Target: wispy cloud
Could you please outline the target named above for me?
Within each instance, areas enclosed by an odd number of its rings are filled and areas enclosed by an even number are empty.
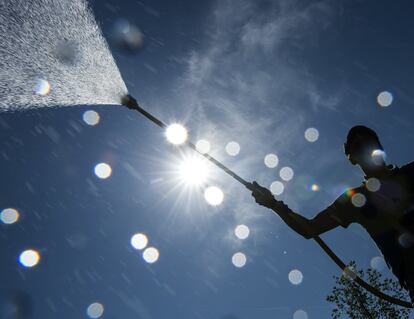
[[[185,71],[177,80],[172,91],[174,95],[169,101],[172,105],[180,105],[188,117],[191,128],[195,136],[209,139],[217,148],[213,148],[213,155],[226,162],[230,161],[233,168],[243,176],[268,183],[277,178],[274,171],[270,174],[263,164],[263,158],[269,152],[282,153],[281,163],[294,163],[293,153],[298,144],[298,139],[303,140],[303,134],[309,120],[320,106],[335,109],[336,98],[319,92],[312,82],[312,78],[306,75],[307,71],[302,62],[294,55],[310,45],[315,45],[320,31],[327,27],[334,19],[335,12],[328,1],[309,2],[286,0],[277,1],[225,0],[216,2],[206,20],[206,35],[197,49],[193,49],[185,58]],[[225,143],[236,140],[241,146],[241,153],[236,162],[227,157],[224,150]],[[245,215],[246,209],[238,208],[240,215]],[[237,187],[233,182],[228,187]]]

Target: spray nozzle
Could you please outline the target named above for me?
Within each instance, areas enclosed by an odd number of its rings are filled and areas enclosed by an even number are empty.
[[[131,94],[127,94],[123,96],[121,100],[121,104],[131,109],[136,109],[137,106],[138,108],[138,103],[135,98],[130,95]]]

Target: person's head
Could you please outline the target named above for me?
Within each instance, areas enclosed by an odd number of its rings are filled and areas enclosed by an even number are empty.
[[[363,170],[374,170],[379,168],[385,166],[385,161],[383,148],[375,131],[365,126],[359,125],[352,127],[348,133],[346,141],[344,144],[344,151],[352,165],[360,165]]]

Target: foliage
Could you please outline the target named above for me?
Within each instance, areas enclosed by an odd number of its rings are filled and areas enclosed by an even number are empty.
[[[390,303],[380,299],[366,291],[356,283],[353,279],[356,274],[367,281],[371,285],[384,292],[400,299],[408,300],[407,294],[401,288],[397,280],[383,277],[381,273],[374,269],[370,268],[365,271],[361,270],[355,271],[356,267],[356,262],[351,262],[346,272],[340,277],[334,276],[336,285],[333,288],[331,293],[327,297],[327,301],[336,304],[331,314],[333,319],[345,318],[356,319],[410,319],[411,310]]]

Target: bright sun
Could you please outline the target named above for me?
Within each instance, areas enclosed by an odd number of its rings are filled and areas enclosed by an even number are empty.
[[[186,184],[191,185],[199,185],[206,181],[208,173],[207,164],[206,166],[205,160],[197,158],[191,157],[184,160],[180,165],[179,169],[179,173],[180,179],[182,179]]]

